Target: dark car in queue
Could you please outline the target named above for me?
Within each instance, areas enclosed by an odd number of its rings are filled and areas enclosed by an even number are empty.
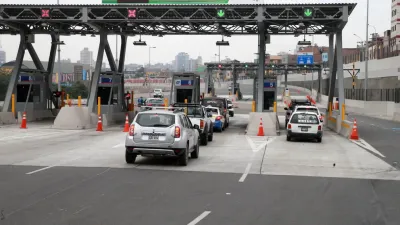
[[[211,106],[212,107],[217,107],[222,109],[221,112],[225,119],[224,128],[227,128],[229,125],[229,114],[228,99],[219,97],[206,97],[202,99],[200,101],[203,106],[207,107]]]

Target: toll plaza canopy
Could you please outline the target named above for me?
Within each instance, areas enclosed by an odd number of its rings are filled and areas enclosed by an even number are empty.
[[[200,4],[172,4],[168,5],[152,4],[112,4],[90,5],[0,5],[0,34],[17,34],[22,29],[31,34],[47,34],[54,33],[62,35],[85,34],[98,34],[102,31],[111,34],[164,36],[162,35],[205,35],[216,34],[228,36],[233,35],[254,35],[259,33],[258,24],[263,21],[265,28],[265,33],[276,35],[328,34],[344,28],[349,16],[355,7],[356,3],[328,4]],[[115,0],[120,3],[124,0]],[[208,0],[196,0],[200,2]],[[226,0],[219,0],[223,3]],[[157,2],[149,0],[148,2]],[[156,1],[165,2],[161,0]]]

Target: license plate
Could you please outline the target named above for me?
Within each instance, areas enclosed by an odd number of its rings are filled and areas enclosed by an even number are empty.
[[[159,136],[149,136],[149,140],[159,140]]]
[[[306,132],[308,131],[308,128],[301,128],[301,131]]]

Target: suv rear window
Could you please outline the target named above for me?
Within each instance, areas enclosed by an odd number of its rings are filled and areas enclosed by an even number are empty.
[[[146,127],[168,127],[174,124],[175,124],[175,115],[165,114],[160,114],[156,113],[152,114],[148,113],[142,113],[138,115],[135,121],[135,122],[141,126]]]
[[[319,124],[319,120],[317,116],[312,114],[307,114],[303,113],[305,114],[294,114],[290,122],[290,123],[297,124]]]
[[[308,108],[300,107],[302,108],[298,108],[297,107],[296,112],[313,112],[319,114],[317,109],[315,108]]]
[[[162,99],[150,99],[146,102],[154,104],[163,104],[164,102],[164,100]]]
[[[204,99],[202,100],[202,104],[203,106],[207,106],[218,107],[227,108],[226,104],[225,106],[225,101],[222,99]]]

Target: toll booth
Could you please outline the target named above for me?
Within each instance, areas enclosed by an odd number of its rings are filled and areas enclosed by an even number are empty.
[[[171,103],[184,103],[184,102],[186,98],[188,103],[199,103],[200,101],[200,76],[196,74],[190,73],[175,73],[172,78],[171,89],[170,100],[171,98]]]
[[[242,94],[240,90],[240,85],[239,83],[235,83],[234,86],[233,93],[231,94],[236,95],[237,91],[238,93],[238,100],[241,100],[243,98],[242,95]]]
[[[273,110],[274,102],[276,98],[277,84],[277,83],[276,79],[264,79],[263,83],[263,110],[265,111],[269,111]],[[255,78],[253,83],[255,88],[254,89],[253,94],[253,98],[257,103],[258,83],[257,78]]]
[[[97,91],[96,102],[97,104],[97,98],[100,97],[101,103],[101,111],[106,114],[108,113],[125,111],[126,108],[124,96],[125,94],[122,85],[123,73],[116,73],[112,71],[108,71],[106,72],[101,72],[100,74],[98,86]]]
[[[42,110],[52,109],[53,105],[49,96],[51,96],[49,87],[45,87],[47,83],[45,79],[48,77],[48,72],[32,69],[21,69],[15,91],[15,98],[16,103],[15,108],[16,112],[30,112]]]

